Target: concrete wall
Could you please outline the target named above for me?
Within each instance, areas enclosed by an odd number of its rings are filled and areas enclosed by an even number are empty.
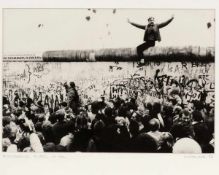
[[[118,48],[110,49],[106,49],[92,50],[65,50],[47,51],[43,53],[42,57],[45,62],[83,62],[104,61],[120,61],[124,62],[135,61],[139,59],[136,52],[136,48]],[[215,51],[214,47],[199,47],[189,46],[187,47],[154,47],[147,49],[144,53],[144,58],[148,61],[158,61],[156,62],[163,61],[173,62],[180,61],[191,61],[212,62],[214,61]]]
[[[56,100],[65,99],[65,91],[62,85],[65,81],[74,81],[76,85],[82,101],[84,103],[90,100],[94,100],[103,95],[108,99],[112,99],[118,96],[125,99],[126,97],[138,96],[138,103],[148,100],[155,100],[165,98],[169,90],[170,89],[176,86],[180,87],[181,91],[184,95],[182,100],[185,104],[194,99],[200,99],[200,95],[203,90],[207,91],[208,95],[206,101],[208,103],[214,102],[214,63],[182,62],[148,62],[144,67],[138,67],[136,63],[132,62],[122,62],[118,63],[110,62],[73,62],[69,63],[65,62],[49,62],[3,62],[3,91],[5,95],[8,95],[10,99],[13,99],[13,92],[17,89],[22,96],[22,90],[28,93],[31,97],[36,99],[42,96],[43,102],[47,94],[49,99],[52,104]]]

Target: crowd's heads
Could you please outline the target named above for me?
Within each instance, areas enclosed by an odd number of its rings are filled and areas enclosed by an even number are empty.
[[[145,133],[141,133],[143,134],[138,135],[136,139],[136,146],[134,151],[139,152],[150,152],[148,153],[156,152],[158,148],[157,142],[156,142],[154,138],[153,138],[147,134]]]
[[[39,107],[33,103],[32,103],[30,107],[31,113],[35,113],[34,114],[39,112]]]
[[[61,138],[60,143],[60,145],[65,147],[69,146],[72,142],[72,140],[74,136],[71,134],[69,134]]]
[[[181,111],[180,114],[180,119],[184,122],[189,122],[187,123],[191,122],[191,113],[186,109],[185,109]]]
[[[4,104],[6,105],[3,105],[3,116],[10,116],[11,112],[10,114],[10,109],[8,104]]]
[[[30,133],[32,131],[29,125],[27,125],[29,124],[25,122],[23,123],[22,123],[19,125],[21,129],[24,133]]]
[[[172,135],[168,132],[164,132],[163,134],[162,132],[162,136],[161,140],[162,140],[161,144],[161,148],[160,148],[162,152],[166,152],[170,153],[172,152],[172,148],[174,143],[174,139]]]
[[[143,121],[142,120],[143,116],[138,112],[136,111],[132,113],[131,119],[137,121],[138,123]]]
[[[162,134],[162,138],[163,142],[168,142],[171,146],[173,144],[174,140],[174,139],[171,133],[167,132],[163,132]]]
[[[11,142],[9,138],[4,138],[3,136],[2,141],[2,149],[4,152],[8,150],[7,149],[11,144]]]
[[[11,132],[11,128],[9,124],[8,124],[4,126],[3,127],[3,136],[2,134],[3,138],[10,138]]]
[[[21,137],[23,138],[19,139],[17,145],[19,150],[23,151],[25,148],[30,147],[30,141],[29,137]]]
[[[75,88],[75,83],[74,82],[70,82],[70,86],[73,88]]]
[[[149,114],[149,111],[148,110],[143,107],[145,106],[140,106],[142,107],[138,107],[137,112],[136,110],[137,115],[141,116],[142,117],[143,117],[148,114]]]
[[[164,116],[162,117],[173,117],[173,106],[172,106],[169,104],[164,104],[163,106],[162,113]]]
[[[153,112],[154,114],[155,115],[161,112],[161,104],[158,102],[154,102],[153,107]],[[154,117],[155,117],[156,116],[154,116]]]
[[[198,154],[202,153],[202,150],[199,144],[194,140],[190,138],[182,138],[178,140],[177,140],[175,144],[173,146],[173,153],[183,153],[194,154]]]
[[[173,126],[172,126],[170,131],[176,141],[177,138],[189,137],[193,137],[194,135],[193,127],[192,126],[187,124],[187,123],[182,122],[178,122],[178,123],[173,124]]]
[[[101,120],[99,120],[95,122],[93,128],[94,133],[97,134],[101,134],[101,133],[103,130],[105,126],[105,123]]]
[[[200,111],[204,108],[204,106],[203,102],[197,100],[193,100],[194,109]]]
[[[67,107],[67,103],[65,102],[61,102],[60,104],[61,108],[66,108]]]
[[[195,124],[194,127],[195,138],[198,143],[203,144],[208,144],[212,138],[212,134],[209,129],[207,124],[203,122],[202,122]]]
[[[3,116],[2,121],[2,123],[3,127],[4,127],[9,124],[10,124],[11,120],[11,117],[9,116]]]
[[[125,106],[120,106],[118,110],[118,116],[126,117],[128,110],[127,106],[123,105]]]
[[[160,129],[160,123],[158,119],[154,118],[149,121],[149,126],[151,131],[156,131]]]
[[[93,114],[97,114],[100,109],[100,102],[96,101],[95,101],[91,103],[91,111]]]
[[[139,104],[135,97],[124,100],[119,97],[110,102],[103,98],[99,101],[89,102],[86,107],[79,106],[77,114],[73,113],[68,103],[61,100],[61,103],[57,102],[56,108],[50,106],[49,99],[45,102],[32,100],[28,103],[26,99],[16,100],[17,106],[10,105],[4,98],[3,115],[3,151],[10,151],[16,150],[25,151],[34,151],[31,146],[29,137],[23,137],[18,140],[16,149],[13,144],[16,137],[16,133],[27,135],[31,135],[33,130],[26,120],[31,120],[34,125],[34,131],[37,135],[46,152],[61,151],[67,151],[68,147],[72,142],[74,136],[82,131],[89,131],[92,137],[100,139],[99,137],[105,136],[104,141],[110,144],[118,144],[122,140],[126,140],[122,136],[127,136],[127,141],[133,140],[136,146],[134,151],[139,152],[155,152],[159,151],[164,152],[185,153],[196,153],[200,152],[200,145],[202,150],[207,152],[212,151],[212,147],[209,143],[213,140],[214,128],[214,108],[210,108],[206,110],[206,104],[196,100],[186,105],[179,103],[181,96],[179,89],[176,87],[171,90],[168,98],[161,102],[161,100],[150,100],[146,99],[145,103]],[[53,126],[62,125],[67,127],[66,132],[73,134],[62,136],[56,140],[53,131]],[[158,135],[159,141],[151,136]],[[75,87],[74,82],[70,82],[70,86]],[[192,143],[191,145],[183,147],[183,145]],[[18,93],[15,91],[16,97],[18,97]],[[114,143],[109,143],[113,140]],[[195,139],[198,143],[194,142]],[[108,140],[108,138],[113,138]]]
[[[79,112],[81,113],[77,116],[75,124],[76,129],[84,129],[88,128],[88,120],[89,122],[88,116],[86,112]]]
[[[56,118],[57,118],[59,122],[63,121],[65,117],[65,111],[63,109],[59,109],[61,110],[56,111]]]
[[[124,117],[119,117],[118,115],[115,119],[116,123],[120,126],[127,126],[128,125]]]
[[[199,122],[203,121],[203,117],[201,112],[196,110],[192,112],[192,117],[193,121]]]
[[[183,108],[179,106],[175,106],[173,109],[174,116],[175,115],[179,115],[181,113],[182,109]]]
[[[104,111],[105,116],[111,118],[113,114],[113,111],[111,107],[106,107]]]
[[[117,109],[125,103],[125,101],[118,96],[118,97],[114,99],[113,104],[114,102],[114,108]]]
[[[139,125],[137,121],[133,120],[130,121],[129,130],[133,137],[138,135],[139,131]]]

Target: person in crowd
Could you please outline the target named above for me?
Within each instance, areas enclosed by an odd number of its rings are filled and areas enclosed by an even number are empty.
[[[76,119],[75,124],[75,129],[74,136],[71,143],[69,150],[72,152],[86,152],[88,147],[89,141],[91,139],[92,135],[91,129],[89,129],[89,125],[88,123],[89,119],[86,111],[85,111],[80,112],[80,113]]]
[[[71,126],[70,128],[71,123],[69,123],[69,122],[65,120],[65,111],[62,109],[61,109],[57,111],[55,115],[56,115],[57,119],[57,121],[52,127],[52,132],[54,137],[55,143],[56,144],[58,144],[60,142],[61,138],[68,134],[70,131]]]
[[[91,100],[85,104],[79,103],[78,98],[74,96],[76,92],[74,83],[70,83],[70,86],[65,85],[67,94],[62,100],[56,100],[58,104],[52,105],[52,99],[44,101],[40,97],[39,101],[31,99],[31,96],[21,97],[17,90],[14,94],[14,98],[3,97],[2,126],[2,150],[5,152],[121,152],[184,153],[214,153],[214,108],[207,104],[197,100],[193,100],[187,104],[183,104],[183,98],[179,88],[171,89],[169,96],[160,100],[145,100],[142,104],[138,104],[137,97],[132,97],[125,99],[118,97],[110,100],[102,96],[98,99],[93,101]]]
[[[69,87],[67,83],[64,83],[64,88],[65,86],[68,102],[68,106],[72,109],[75,114],[79,113],[78,112],[79,102],[79,97],[78,93],[76,89],[75,83],[74,82],[70,82],[70,86]]]

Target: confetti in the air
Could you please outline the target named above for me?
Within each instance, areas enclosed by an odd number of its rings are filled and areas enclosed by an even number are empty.
[[[38,24],[38,28],[43,27],[45,25],[41,24]]]
[[[207,24],[207,25],[208,30],[211,26],[211,23],[209,21]]]
[[[86,20],[89,21],[90,21],[91,17],[90,16],[86,16]]]

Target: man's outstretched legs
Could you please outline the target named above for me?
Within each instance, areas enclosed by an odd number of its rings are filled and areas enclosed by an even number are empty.
[[[142,44],[138,46],[137,47],[137,54],[139,59],[141,63],[144,63],[143,54],[144,51],[151,47],[154,47],[155,45],[155,41],[148,41],[146,42],[145,42]]]

